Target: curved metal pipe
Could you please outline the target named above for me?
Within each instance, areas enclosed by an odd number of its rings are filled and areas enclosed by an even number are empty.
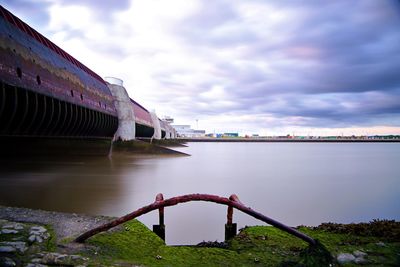
[[[297,230],[266,216],[245,206],[240,202],[234,201],[227,198],[214,195],[204,194],[189,194],[186,195],[175,197],[164,200],[157,200],[151,204],[143,207],[133,212],[107,223],[85,232],[75,239],[75,241],[81,243],[90,237],[98,233],[108,230],[125,222],[133,219],[149,212],[155,210],[165,207],[172,206],[182,203],[193,201],[202,201],[211,202],[231,206],[253,217],[284,231],[297,237],[307,242],[312,245],[316,245],[316,241],[312,238],[298,231]]]

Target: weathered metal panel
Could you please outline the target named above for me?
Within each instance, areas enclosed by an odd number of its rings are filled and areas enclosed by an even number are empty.
[[[146,109],[138,103],[135,101],[131,99],[132,104],[134,109],[135,119],[136,123],[137,123],[153,128],[153,124],[152,121],[151,116],[147,109]]]
[[[113,98],[103,79],[91,70],[25,23],[5,9],[0,5],[0,79],[7,84],[23,88],[81,106],[96,110],[100,112],[116,116],[116,111],[113,104]]]

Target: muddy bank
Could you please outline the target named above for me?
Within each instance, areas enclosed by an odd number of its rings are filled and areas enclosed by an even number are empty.
[[[238,235],[227,242],[203,242],[196,246],[166,246],[162,240],[139,221],[133,220],[107,232],[92,237],[83,244],[73,242],[74,238],[85,231],[109,221],[114,218],[102,216],[93,216],[17,208],[0,206],[0,266],[132,266],[337,266],[341,265],[352,266],[360,265],[371,266],[400,266],[400,242],[398,238],[400,222],[381,220],[360,224],[324,224],[318,227],[298,227],[299,230],[318,240],[321,244],[316,247],[311,247],[301,240],[270,226],[255,226],[242,228]]]

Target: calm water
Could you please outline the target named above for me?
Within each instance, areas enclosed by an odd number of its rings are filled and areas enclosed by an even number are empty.
[[[165,198],[191,193],[204,193],[228,196],[233,193],[237,194],[243,203],[266,215],[290,225],[314,225],[329,221],[349,223],[382,218],[400,220],[400,144],[358,143],[335,144],[319,143],[189,143],[189,147],[178,150],[191,154],[191,157],[169,157],[151,156],[141,157],[114,153],[112,158],[35,159],[14,161],[0,160],[0,204],[61,211],[118,216],[123,215],[153,202],[157,193],[162,192]],[[226,217],[226,207],[212,203],[192,202],[165,209],[167,244],[193,244],[206,240],[223,240]],[[238,226],[263,224],[235,210],[234,219]],[[158,213],[154,212],[138,218],[148,226],[157,223]]]

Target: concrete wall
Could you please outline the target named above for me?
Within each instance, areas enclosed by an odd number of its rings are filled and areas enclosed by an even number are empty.
[[[118,122],[118,129],[114,136],[114,140],[119,140],[127,141],[135,139],[135,119],[133,107],[129,96],[126,90],[122,85],[122,80],[117,79],[115,78],[109,77],[104,79],[108,82],[107,84],[114,98],[114,104],[117,110],[119,124]]]
[[[154,111],[150,113],[153,124],[154,129],[154,133],[152,138],[159,140],[161,139],[161,127],[160,122],[157,116]]]

